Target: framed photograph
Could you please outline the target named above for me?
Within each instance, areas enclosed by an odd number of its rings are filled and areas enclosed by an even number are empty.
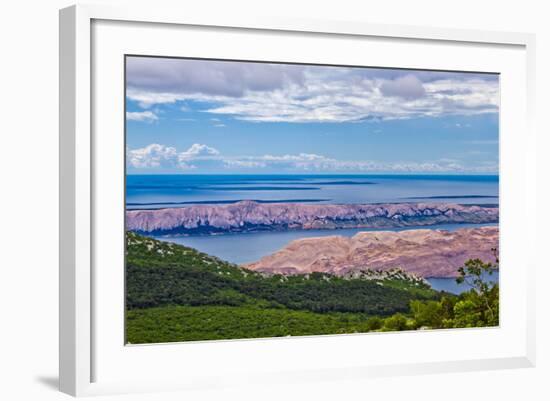
[[[250,380],[267,382],[389,375],[533,366],[535,359],[533,269],[535,167],[532,130],[534,37],[530,35],[324,21],[265,19],[235,20],[140,9],[76,6],[60,11],[60,388],[71,395],[82,395],[243,385]]]

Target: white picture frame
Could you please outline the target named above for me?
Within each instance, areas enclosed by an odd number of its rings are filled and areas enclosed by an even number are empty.
[[[532,126],[534,107],[534,36],[529,34],[369,24],[361,22],[301,20],[289,18],[231,18],[188,14],[184,11],[152,8],[114,8],[106,6],[79,5],[60,10],[60,390],[74,396],[145,391],[208,388],[213,386],[243,385],[252,377],[259,381],[292,380],[322,380],[347,376],[359,379],[363,377],[535,366],[534,279],[535,253],[529,251],[536,212],[534,202],[535,184],[535,134]],[[300,339],[231,341],[188,345],[157,345],[134,348],[126,360],[117,360],[116,352],[109,352],[108,343],[120,348],[121,355],[129,349],[111,333],[120,328],[101,312],[102,304],[119,299],[124,289],[119,285],[103,286],[105,275],[96,273],[97,262],[109,256],[96,241],[99,230],[106,230],[100,220],[108,215],[98,194],[104,194],[103,185],[113,189],[113,182],[104,185],[98,159],[109,159],[107,170],[120,168],[120,149],[94,137],[95,130],[112,120],[95,121],[103,112],[94,100],[94,86],[104,78],[103,47],[108,54],[122,54],[125,40],[121,32],[130,32],[136,38],[144,28],[149,30],[149,45],[142,43],[144,49],[170,30],[187,27],[207,33],[211,30],[228,34],[266,35],[266,40],[278,41],[277,35],[299,36],[309,40],[378,40],[436,45],[443,53],[448,46],[459,52],[477,48],[482,54],[486,47],[501,49],[503,58],[494,57],[493,64],[510,60],[502,94],[506,112],[503,132],[509,132],[508,127],[521,131],[521,140],[510,134],[501,137],[501,173],[506,180],[501,191],[506,226],[525,231],[525,238],[521,239],[506,234],[503,226],[503,241],[516,243],[514,250],[506,251],[500,260],[512,260],[522,253],[521,274],[511,269],[508,282],[504,277],[503,296],[508,285],[519,305],[504,310],[503,323],[500,328],[480,330],[471,329],[422,333],[423,340],[411,333],[311,337]],[[335,356],[347,343],[362,347],[369,342],[381,342],[380,338],[390,338],[399,350],[408,340],[413,344],[446,344],[450,341],[498,343],[485,353],[474,349],[462,358],[443,355],[421,361],[412,354],[405,358],[361,360],[361,353],[336,363]],[[256,353],[274,359],[271,370],[258,366],[247,371],[245,364],[260,360],[244,358],[236,371],[250,373],[247,377],[230,376],[224,368],[205,374],[209,367],[192,369],[187,372],[185,378],[145,372],[143,377],[130,369],[128,375],[116,375],[123,363],[127,366],[152,365],[162,361],[172,364],[181,351],[191,358],[201,355],[206,359],[221,355],[227,358]],[[327,350],[326,362],[298,363],[293,369],[285,370],[283,357],[301,349],[313,355],[320,346]],[[511,85],[519,91],[514,103],[506,103]],[[93,297],[99,286],[105,295],[99,306]],[[468,65],[474,61],[467,59],[455,69],[469,70]],[[116,81],[111,94],[123,96]],[[108,363],[114,371],[104,375],[101,370]],[[116,70],[112,79],[119,80],[123,71]],[[439,66],[425,61],[435,69],[446,67],[443,60]],[[517,317],[518,327],[507,323]],[[159,52],[170,51],[170,45],[166,45]],[[123,118],[112,129],[117,132]],[[114,251],[122,256],[123,246]],[[107,47],[105,36],[112,43]],[[501,72],[498,67],[491,72]]]

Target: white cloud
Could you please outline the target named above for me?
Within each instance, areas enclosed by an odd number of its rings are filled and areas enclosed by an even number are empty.
[[[442,159],[432,162],[395,162],[395,163],[371,161],[372,160],[360,161],[344,161],[320,155],[302,153],[295,155],[284,155],[280,156],[266,155],[258,157],[250,157],[242,158],[241,161],[246,161],[249,165],[243,164],[239,167],[249,167],[254,168],[260,166],[274,168],[282,170],[328,172],[388,172],[403,173],[414,172],[433,173],[456,172],[494,172],[499,170],[497,164],[485,164],[477,166],[465,166],[458,161],[453,159]]]
[[[234,170],[267,169],[274,171],[341,172],[394,172],[398,173],[415,172],[433,173],[456,172],[486,173],[498,171],[498,163],[488,162],[465,166],[455,159],[440,159],[436,161],[416,162],[399,162],[391,163],[368,160],[360,161],[339,160],[322,155],[307,153],[276,155],[268,154],[257,156],[225,157],[216,149],[203,144],[194,144],[184,152],[177,152],[175,148],[156,144],[152,144],[144,148],[133,150],[128,150],[128,166],[138,169],[162,168],[167,169],[194,169],[203,168],[215,170],[233,169]]]
[[[352,84],[349,80],[333,81],[323,81],[320,77],[310,76],[303,86],[294,85],[268,92],[247,92],[242,96],[237,98],[233,97],[181,94],[129,92],[129,98],[139,102],[142,106],[149,107],[153,104],[192,100],[210,103],[214,105],[202,111],[220,115],[227,115],[241,120],[259,122],[351,122],[372,119],[400,119],[427,116],[460,115],[471,115],[498,112],[498,82],[472,79],[459,81],[442,80],[421,84],[425,94],[420,95],[420,90],[410,87],[398,89],[399,84],[394,81],[388,89],[386,80],[363,80]]]
[[[168,147],[158,144],[151,144],[143,148],[127,151],[127,162],[129,166],[136,168],[172,168],[176,167],[177,152],[175,147]]]
[[[191,163],[202,160],[206,160],[211,157],[219,154],[218,150],[202,144],[193,144],[190,148],[185,151],[177,153],[176,148],[157,144],[151,144],[146,147],[132,150],[127,149],[127,165],[132,168],[141,169],[195,169],[198,167]]]
[[[131,121],[152,122],[158,120],[158,116],[153,112],[148,110],[140,112],[126,112],[126,119]]]
[[[148,108],[154,105],[163,104],[174,103],[179,100],[185,100],[180,95],[171,93],[159,93],[147,91],[142,91],[129,88],[127,90],[127,97],[132,100],[136,101],[140,107],[144,108]]]
[[[179,156],[180,160],[195,160],[202,157],[207,156],[219,155],[219,151],[216,149],[203,144],[194,143],[190,148],[185,151],[180,153]]]
[[[230,168],[264,168],[268,166],[265,162],[249,160],[225,159],[227,160],[223,160],[223,163],[225,167]]]
[[[424,116],[469,115],[498,112],[499,91],[498,78],[487,74],[476,74],[312,66],[214,62],[190,60],[176,62],[140,60],[129,71],[128,98],[135,101],[145,109],[157,104],[193,101],[209,103],[202,111],[248,121],[265,122],[351,122],[372,119],[400,119]]]

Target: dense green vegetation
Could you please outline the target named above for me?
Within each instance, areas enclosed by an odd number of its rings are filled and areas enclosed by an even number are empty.
[[[422,326],[432,328],[457,328],[499,326],[499,284],[490,284],[482,280],[483,274],[491,274],[498,266],[498,255],[494,249],[496,263],[484,262],[479,259],[468,260],[458,271],[459,275],[457,279],[457,283],[466,283],[471,289],[457,297],[444,297],[438,302],[431,301],[423,302],[411,301],[411,309],[416,326]]]
[[[170,305],[202,306],[209,305],[221,305],[232,306],[255,305],[319,312],[356,312],[381,315],[388,315],[400,311],[407,312],[412,299],[438,299],[438,294],[422,281],[405,275],[399,278],[387,277],[383,280],[374,280],[366,274],[355,277],[340,277],[318,273],[291,276],[275,275],[269,276],[250,271],[186,247],[159,241],[129,233],[127,257],[127,309],[156,307]]]
[[[131,310],[127,313],[128,329],[127,335],[129,342],[143,343],[154,342],[170,342],[177,341],[272,337],[351,333],[367,332],[373,329],[366,315],[355,313],[320,313],[282,308],[264,308],[249,305],[236,307],[228,306],[167,306],[163,307]]]
[[[479,270],[491,270],[494,266],[475,261],[461,271],[460,280],[471,280],[472,291],[459,297],[434,291],[423,281],[397,270],[389,273],[366,271],[342,277],[319,273],[291,276],[259,274],[189,248],[128,233],[126,273],[127,339],[129,343],[141,343],[304,335],[406,330],[422,328],[435,328],[488,326],[498,324],[498,286],[490,287],[472,279]]]

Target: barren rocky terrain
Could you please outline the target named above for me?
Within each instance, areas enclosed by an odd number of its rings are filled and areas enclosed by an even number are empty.
[[[208,234],[219,234],[235,232],[271,231],[294,229],[376,228],[390,228],[448,223],[498,223],[499,214],[498,207],[441,203],[360,204],[311,204],[293,203],[263,204],[251,201],[242,201],[234,204],[214,205],[195,205],[179,208],[170,208],[154,210],[127,210],[127,229],[144,234],[163,235],[178,234],[185,235]]]
[[[288,246],[245,267],[252,270],[269,273],[298,274],[321,272],[343,275],[353,271],[372,269],[386,270],[394,268],[401,268],[405,271],[423,277],[454,277],[459,267],[468,259],[478,258],[484,261],[494,261],[493,248],[498,248],[499,227],[462,228],[453,232],[441,230],[424,229],[395,232],[390,231],[362,232],[350,238],[336,235],[327,237],[306,238],[293,241]]]

